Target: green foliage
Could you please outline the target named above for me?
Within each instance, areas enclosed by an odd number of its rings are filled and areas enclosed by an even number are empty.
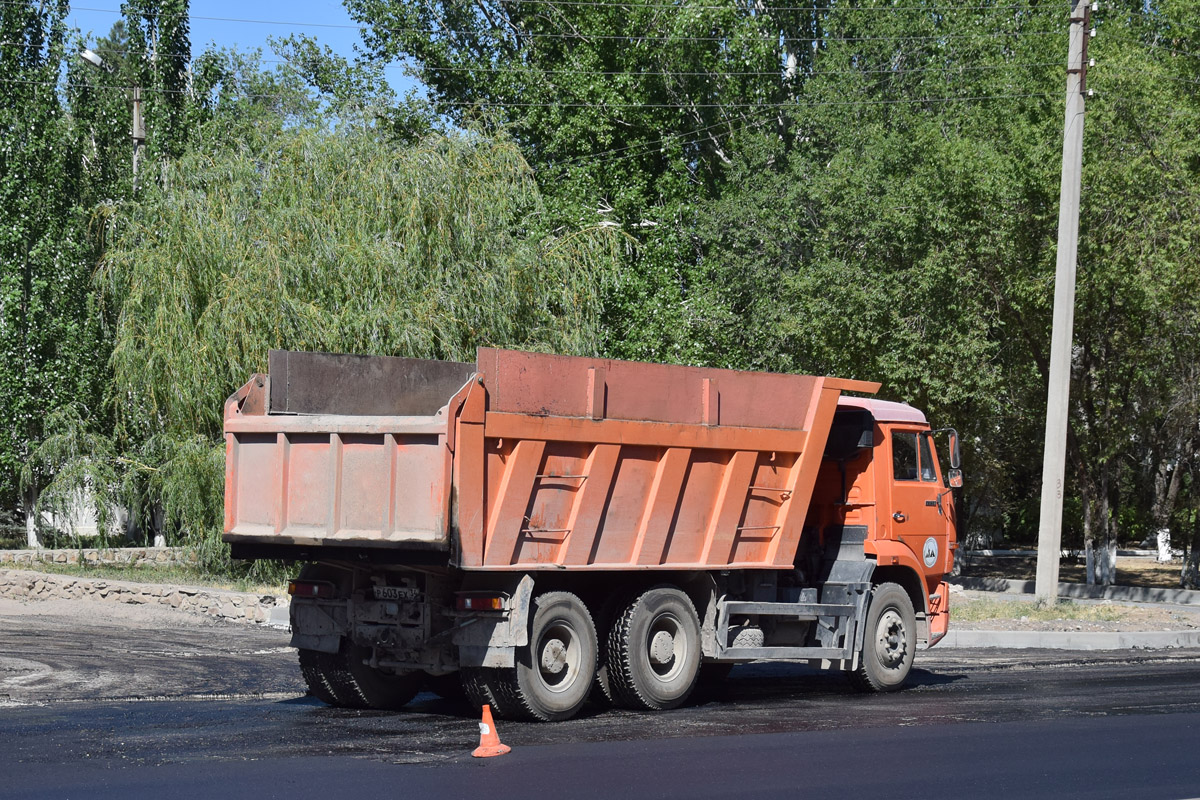
[[[127,48],[122,62],[124,67],[120,74],[125,86],[141,87],[145,95],[145,114],[154,121],[147,131],[147,145],[152,155],[174,158],[182,153],[188,137],[187,125],[189,84],[188,67],[191,60],[191,49],[189,31],[189,0],[127,0],[121,4],[127,36]]]
[[[267,71],[258,56],[212,50],[190,60],[185,0],[129,0],[122,23],[96,45],[114,72],[90,71],[68,55],[64,5],[4,4],[2,72],[0,165],[0,340],[1,486],[5,509],[18,510],[22,468],[31,493],[49,484],[48,509],[81,482],[131,497],[139,520],[160,514],[166,531],[203,549],[212,565],[228,557],[218,541],[221,401],[278,347],[461,359],[479,343],[739,368],[828,373],[883,381],[885,397],[910,401],[963,432],[968,468],[967,517],[989,533],[1029,542],[1036,526],[1056,237],[1066,19],[1056,4],[662,4],[348,0],[349,11],[366,26],[371,61],[350,64],[306,36],[275,41],[285,66]],[[1169,523],[1199,532],[1195,470],[1200,460],[1200,294],[1197,283],[1200,39],[1190,0],[1118,3],[1097,13],[1086,132],[1067,504],[1068,542],[1132,540]],[[148,179],[130,200],[127,85],[147,90]],[[430,102],[396,101],[381,80],[383,63],[403,59],[430,90]]]
[[[884,395],[920,405],[934,420],[963,430],[971,479],[966,506],[983,523],[1027,542],[1035,531],[1055,254],[1066,21],[1059,6],[904,4],[729,5],[478,3],[350,0],[350,11],[371,28],[368,43],[377,58],[409,58],[441,109],[455,120],[473,119],[484,106],[510,127],[537,173],[552,213],[571,221],[604,219],[640,240],[604,296],[604,349],[622,357],[845,375],[884,381]],[[1196,464],[1195,293],[1195,178],[1200,159],[1193,150],[1199,28],[1189,21],[1188,2],[1106,7],[1094,17],[1101,36],[1091,44],[1100,64],[1088,79],[1101,93],[1089,103],[1078,303],[1070,482],[1081,501],[1067,505],[1072,535],[1130,536],[1146,530],[1152,513],[1171,516],[1162,479]],[[1176,508],[1197,503],[1187,484]]]
[[[542,202],[528,169],[511,143],[463,134],[399,148],[370,127],[345,122],[336,130],[290,128],[258,142],[218,150],[196,149],[172,165],[115,226],[112,242],[98,276],[113,311],[115,391],[124,430],[213,436],[219,432],[222,401],[254,371],[265,371],[268,349],[279,348],[467,359],[481,343],[570,352],[595,352],[598,339],[598,287],[617,240],[604,229],[537,235]]]
[[[113,400],[120,437],[135,453],[124,473],[145,515],[159,511],[170,539],[192,546],[204,567],[225,573],[238,570],[220,539],[225,453],[220,441],[222,401],[254,372],[266,372],[267,351],[272,347],[469,360],[477,345],[489,344],[585,353],[598,349],[599,287],[616,254],[617,236],[606,229],[539,233],[543,208],[528,168],[511,142],[468,134],[430,138],[415,145],[399,145],[382,129],[349,118],[344,110],[336,128],[280,126],[275,117],[237,116],[248,135],[234,145],[203,137],[182,157],[163,168],[161,182],[144,188],[136,201],[111,218],[110,245],[97,277],[113,321]],[[252,574],[271,579],[277,566],[255,562]]]
[[[46,435],[31,454],[21,476],[24,486],[32,486],[39,475],[53,476],[39,494],[36,507],[40,522],[48,516],[54,523],[53,528],[67,532],[73,544],[80,543],[74,522],[78,514],[89,507],[95,509],[98,546],[109,546],[111,539],[121,534],[119,517],[116,510],[122,499],[122,472],[115,444],[112,439],[95,430],[95,425],[84,417],[84,411],[72,402],[50,412],[45,421]]]
[[[102,390],[106,349],[95,316],[90,276],[96,253],[94,239],[89,236],[89,206],[97,197],[88,163],[89,144],[86,135],[60,105],[59,79],[69,45],[65,22],[67,3],[12,3],[0,6],[0,38],[6,43],[0,53],[0,503],[7,511],[30,515],[39,486],[51,476],[34,470],[22,493],[20,475],[35,444],[44,437],[46,412],[75,401],[97,411]]]

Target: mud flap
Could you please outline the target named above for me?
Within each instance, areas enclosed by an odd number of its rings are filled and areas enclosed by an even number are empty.
[[[927,649],[933,647],[944,637],[948,630],[950,615],[949,611],[950,597],[950,585],[943,580],[938,586],[936,592],[929,596],[929,611],[927,615],[928,633]]]
[[[294,648],[330,653],[338,653],[341,642],[341,632],[337,622],[320,607],[312,604],[300,603],[293,600],[290,613],[292,633],[290,644]]]
[[[504,612],[493,612],[489,615],[479,614],[460,620],[452,639],[459,652],[459,667],[515,667],[515,649],[528,644],[528,629],[530,609],[534,585],[533,577],[527,574],[522,576],[511,586],[503,588],[510,594]]]

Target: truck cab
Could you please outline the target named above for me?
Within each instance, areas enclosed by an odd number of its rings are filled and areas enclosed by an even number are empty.
[[[869,398],[842,396],[835,412],[806,524],[817,552],[828,553],[831,548],[861,542],[862,557],[873,563],[873,582],[893,582],[906,589],[916,613],[917,641],[930,647],[947,632],[949,591],[943,577],[951,571],[957,546],[955,501],[951,482],[960,482],[957,435],[952,431],[932,431],[922,411],[906,404]],[[938,458],[938,434],[947,433],[945,446],[950,451],[946,469]],[[839,557],[855,557],[856,549]]]

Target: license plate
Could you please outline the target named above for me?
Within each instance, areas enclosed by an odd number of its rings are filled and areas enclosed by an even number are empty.
[[[376,586],[373,589],[375,599],[382,600],[416,600],[418,597],[418,590],[414,588],[408,587]]]

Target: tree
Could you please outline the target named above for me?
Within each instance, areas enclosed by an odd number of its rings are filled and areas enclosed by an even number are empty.
[[[542,236],[532,233],[544,206],[528,168],[510,142],[463,133],[398,147],[384,130],[340,114],[337,127],[296,128],[277,122],[258,129],[258,137],[194,147],[162,169],[162,182],[145,187],[137,202],[116,220],[98,280],[114,312],[113,393],[124,450],[149,469],[150,492],[165,510],[168,532],[219,557],[221,492],[196,489],[220,487],[223,474],[222,401],[254,372],[266,371],[268,349],[283,348],[466,360],[480,344],[594,354],[598,343],[598,291],[620,240],[604,227]]]
[[[106,349],[94,310],[91,275],[96,253],[94,237],[89,236],[90,206],[95,196],[87,159],[89,142],[73,118],[62,107],[58,93],[64,65],[70,81],[74,67],[67,59],[66,2],[51,3],[13,2],[0,6],[0,38],[6,42],[0,57],[0,231],[0,455],[0,501],[5,509],[16,509],[24,515],[28,544],[37,546],[36,500],[48,476],[34,471],[23,485],[19,477],[35,443],[43,437],[45,412],[73,401],[95,410],[100,406]]]
[[[606,352],[628,357],[881,378],[887,395],[919,403],[935,418],[963,429],[974,478],[967,502],[993,531],[1031,539],[1035,529],[1053,272],[1066,20],[1053,4],[1009,5],[732,4],[588,3],[350,0],[350,9],[367,27],[374,56],[409,59],[441,110],[457,121],[488,113],[510,126],[560,219],[602,219],[630,231],[640,243],[605,295]],[[1195,156],[1187,133],[1200,59],[1186,3],[1167,0],[1151,8],[1133,2],[1097,14],[1099,67],[1088,81],[1102,90],[1090,113],[1071,437],[1072,489],[1079,498],[1067,521],[1068,541],[1096,540],[1103,549],[1190,504],[1191,403],[1184,392],[1193,366],[1191,285]]]

